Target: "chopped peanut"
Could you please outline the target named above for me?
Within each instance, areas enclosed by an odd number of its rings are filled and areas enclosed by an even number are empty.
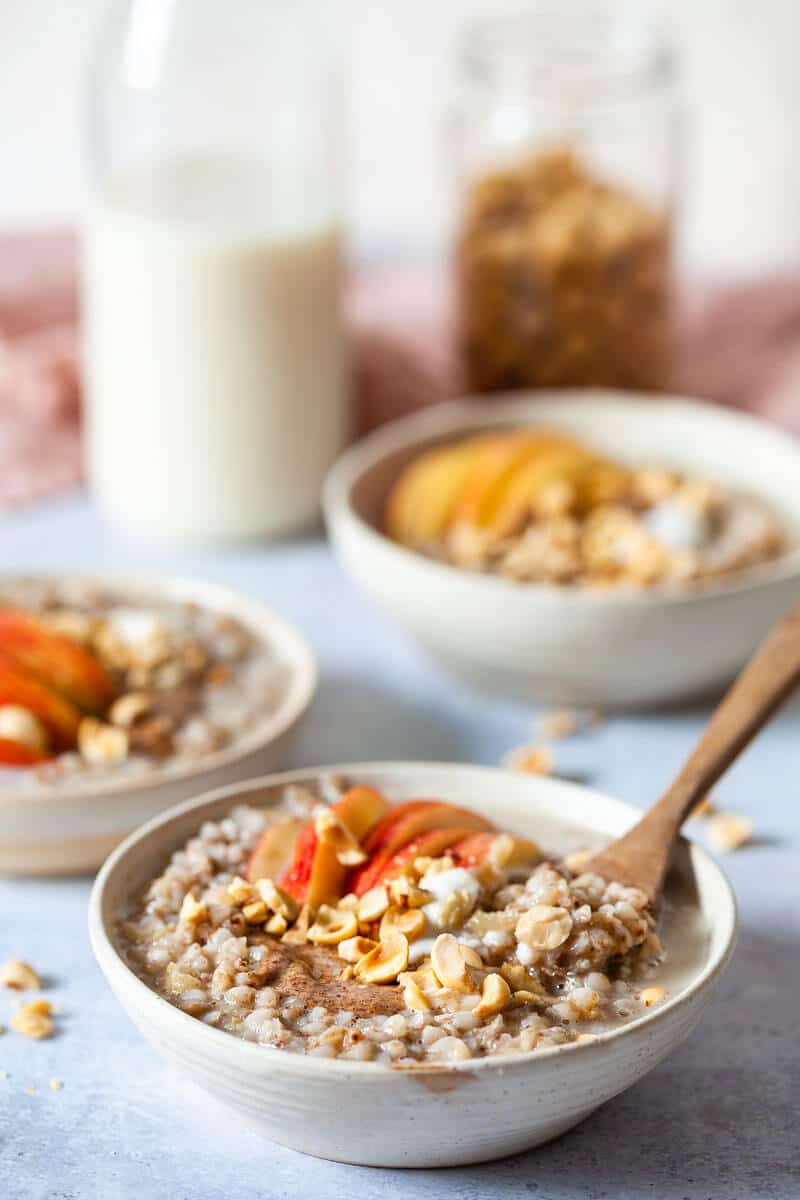
[[[235,905],[242,905],[251,901],[254,893],[252,885],[246,880],[237,875],[228,887],[228,896],[231,903]]]
[[[45,752],[48,746],[48,739],[47,730],[38,717],[30,710],[21,706],[10,704],[0,705],[0,736],[22,744],[34,751]]]
[[[640,994],[640,998],[646,1007],[651,1007],[663,1001],[667,994],[666,989],[662,987],[650,987],[643,990]]]
[[[205,903],[196,899],[192,892],[188,892],[185,896],[180,910],[179,919],[191,924],[196,924],[208,918],[208,909]]]
[[[124,728],[128,728],[135,724],[138,719],[146,714],[151,708],[151,698],[144,692],[132,692],[119,697],[112,705],[109,711],[109,719],[112,724]]]
[[[401,909],[393,906],[388,909],[381,919],[380,930],[380,937],[383,938],[390,929],[395,929],[404,934],[409,942],[413,942],[423,935],[426,925],[426,918],[421,909]]]
[[[581,728],[581,719],[579,714],[571,710],[563,710],[545,714],[540,720],[538,726],[540,732],[543,737],[554,740],[566,739],[574,735]]]
[[[521,915],[517,923],[515,932],[518,940],[532,948],[544,951],[556,949],[566,941],[572,930],[573,922],[570,914],[566,909],[556,906],[536,905]]]
[[[490,973],[483,981],[481,988],[481,1000],[473,1009],[473,1014],[482,1020],[495,1015],[503,1010],[510,1002],[512,993],[510,988],[503,976],[497,973]]]
[[[128,736],[125,730],[116,726],[106,724],[92,717],[85,717],[81,720],[78,730],[78,746],[82,756],[87,762],[97,765],[109,764],[123,761],[128,755],[129,745]]]
[[[308,929],[307,936],[308,940],[322,945],[334,945],[354,937],[358,934],[358,922],[356,916],[353,912],[335,908],[322,904],[318,910],[314,924]]]
[[[344,824],[338,820],[333,812],[329,809],[323,809],[316,818],[315,827],[319,842],[328,846],[332,849],[338,862],[345,866],[355,866],[365,862],[367,855],[358,841]]]
[[[11,1028],[27,1037],[38,1040],[44,1039],[52,1035],[54,1031],[54,1023],[52,1019],[52,1006],[47,1000],[39,999],[24,1005],[15,1012],[11,1019]]]
[[[377,947],[378,943],[374,940],[361,936],[355,936],[342,940],[338,945],[337,950],[339,957],[348,962],[354,964],[358,962]]]
[[[408,942],[403,934],[395,930],[390,930],[377,946],[356,964],[355,973],[363,982],[374,983],[384,983],[393,982],[399,974],[405,971],[408,964],[409,947]]]
[[[539,746],[523,746],[511,752],[503,759],[503,765],[509,769],[518,772],[539,775],[552,775],[554,768],[553,754],[546,748]]]
[[[369,890],[361,897],[357,909],[358,920],[366,925],[380,919],[388,909],[390,905],[388,892],[385,887],[379,886]]]
[[[421,888],[411,879],[406,875],[402,875],[389,882],[389,894],[393,903],[401,907],[412,908],[420,908],[434,899],[433,894]]]
[[[312,920],[312,912],[309,904],[304,904],[300,910],[296,920],[292,926],[282,936],[282,941],[291,944],[302,944],[306,942],[308,933]]]
[[[298,916],[300,909],[296,901],[286,892],[269,879],[259,879],[256,884],[256,889],[259,895],[270,911],[283,917],[289,922],[295,920]]]
[[[17,960],[8,960],[0,970],[0,984],[8,988],[16,990],[41,990],[41,980],[34,968],[25,962]]]
[[[419,986],[413,979],[409,979],[403,985],[404,1006],[411,1011],[422,1012],[429,1010],[431,1006],[429,1001]]]
[[[247,922],[255,925],[262,924],[267,920],[269,913],[267,906],[263,900],[257,900],[243,907],[242,912]]]
[[[722,853],[732,852],[747,844],[751,839],[753,832],[753,823],[749,818],[731,813],[718,813],[708,819],[708,836],[715,849]]]
[[[471,959],[467,952],[469,948],[460,943],[452,934],[443,933],[436,938],[431,951],[431,961],[433,969],[442,986],[455,991],[468,992],[473,990],[473,982],[468,970],[469,965],[479,966],[481,961],[478,955],[473,950]]]

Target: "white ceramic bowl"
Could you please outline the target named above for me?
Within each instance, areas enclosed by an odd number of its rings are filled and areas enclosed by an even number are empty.
[[[75,874],[93,871],[128,833],[150,818],[182,800],[220,786],[253,777],[282,764],[294,726],[309,707],[317,686],[317,668],[311,648],[297,630],[258,602],[217,585],[198,580],[118,575],[69,575],[69,579],[108,587],[127,595],[188,601],[235,617],[270,644],[279,660],[288,668],[287,688],[279,705],[265,723],[235,744],[165,773],[138,777],[108,777],[65,788],[41,786],[34,788],[0,788],[0,874],[25,875]],[[28,575],[24,578],[59,581],[66,575]]]
[[[788,436],[751,417],[709,405],[678,399],[631,398],[623,393],[565,391],[489,403],[457,402],[405,419],[375,433],[344,455],[330,474],[325,487],[325,515],[338,556],[355,581],[447,668],[470,682],[513,698],[551,703],[622,707],[661,704],[707,695],[730,680],[774,623],[800,598],[800,445]],[[428,446],[489,427],[527,423],[562,428],[620,460],[669,464],[758,495],[769,503],[790,534],[791,549],[782,559],[701,587],[674,592],[600,592],[511,581],[442,564],[399,546],[379,532],[381,516],[390,487],[406,463]]]
[[[587,1117],[594,1109],[638,1080],[687,1037],[698,1021],[734,948],[736,922],[735,902],[724,876],[708,855],[694,845],[684,849],[680,885],[696,890],[699,938],[682,940],[675,957],[683,960],[672,995],[656,1010],[591,1042],[448,1067],[426,1065],[406,1071],[381,1064],[326,1060],[259,1046],[210,1027],[175,1008],[147,987],[125,964],[112,941],[115,918],[205,819],[219,819],[237,802],[270,803],[286,782],[314,782],[324,771],[320,768],[273,776],[187,803],[157,818],[129,838],[107,861],[96,880],[90,903],[89,926],[94,953],[116,996],[148,1041],[187,1076],[257,1126],[273,1141],[317,1156],[364,1165],[420,1167],[461,1165],[522,1151],[557,1136]],[[364,764],[328,769],[382,789],[394,801],[417,795],[439,796],[486,813],[501,825],[548,841],[567,821],[606,837],[626,831],[638,816],[633,808],[573,784],[486,768],[436,764]]]

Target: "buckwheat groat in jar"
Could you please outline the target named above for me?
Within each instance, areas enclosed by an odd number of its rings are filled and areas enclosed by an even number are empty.
[[[562,11],[551,3],[519,19],[492,19],[470,27],[462,42],[459,95],[454,125],[459,192],[455,260],[461,346],[467,376],[474,391],[496,391],[523,387],[602,386],[654,389],[668,386],[671,370],[671,262],[677,102],[673,58],[659,33],[627,4],[597,3]]]

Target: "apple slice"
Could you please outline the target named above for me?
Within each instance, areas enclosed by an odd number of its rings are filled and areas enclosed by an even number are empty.
[[[479,833],[470,835],[452,846],[452,853],[459,866],[469,868],[482,863],[486,858],[497,835],[489,833]]]
[[[497,508],[509,483],[520,470],[532,462],[540,461],[546,457],[566,451],[575,453],[575,443],[559,434],[544,432],[534,434],[516,431],[509,433],[502,442],[486,450],[479,460],[452,515],[452,525],[463,523],[485,528],[490,527]]]
[[[384,526],[388,535],[405,545],[422,546],[441,537],[451,518],[464,486],[484,448],[492,440],[484,435],[462,443],[437,448],[419,456],[403,471],[390,493],[385,512]]]
[[[350,832],[360,843],[368,833],[391,809],[389,802],[380,792],[373,788],[362,785],[350,788],[332,807],[332,813]]]
[[[511,473],[502,490],[495,498],[493,509],[488,515],[487,524],[493,534],[499,538],[510,536],[520,531],[529,520],[537,497],[551,484],[562,481],[571,482],[581,476],[591,464],[597,461],[591,453],[576,445],[560,448],[554,447],[548,452],[535,456],[527,463]]]
[[[56,747],[60,749],[73,748],[76,743],[78,726],[81,718],[80,711],[67,700],[26,672],[0,651],[0,704],[18,705],[28,709],[36,715],[47,728]]]
[[[438,829],[462,827],[468,831],[481,832],[491,832],[494,827],[488,820],[469,810],[435,800],[408,801],[389,811],[382,821],[375,826],[363,843],[367,854],[381,853],[390,856],[405,845],[425,833]]]
[[[487,857],[494,841],[500,835],[496,834],[479,833],[474,834],[452,846],[452,853],[459,866],[469,868],[481,864]],[[542,859],[541,851],[536,844],[528,839],[514,836],[512,850],[506,865],[512,868],[533,865]]]
[[[354,872],[349,882],[349,890],[361,897],[372,888],[395,877],[402,872],[404,867],[418,857],[422,856],[434,858],[439,856],[456,844],[462,843],[472,836],[471,831],[462,827],[444,829],[435,829],[419,836],[394,853],[377,854],[366,864]],[[480,834],[475,836],[493,837],[496,835]]]
[[[45,751],[38,750],[26,744],[6,738],[0,738],[0,766],[23,767],[34,766],[49,760],[52,756]]]
[[[61,634],[55,633],[26,613],[10,608],[0,608],[0,649],[21,668],[34,676],[81,710],[97,715],[104,713],[117,694],[113,678],[98,660],[81,646]]]
[[[281,886],[300,903],[307,903],[316,908],[323,903],[335,904],[343,893],[348,867],[339,861],[335,847],[318,836],[315,822],[311,821],[304,827],[298,838],[292,863],[280,881]],[[389,810],[389,803],[377,790],[365,786],[353,787],[331,807],[331,813],[360,842],[381,816]]]
[[[245,874],[248,881],[254,883],[260,879],[268,879],[277,880],[286,870],[292,861],[298,839],[305,824],[302,820],[293,818],[268,826],[261,835],[248,861]]]
[[[430,800],[420,799],[401,803],[391,807],[381,820],[375,824],[363,841],[365,851],[369,854],[381,847],[389,832],[396,822],[404,816],[428,808],[433,804],[440,802]]]

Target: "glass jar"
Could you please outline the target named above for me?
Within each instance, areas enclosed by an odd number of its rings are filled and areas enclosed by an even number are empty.
[[[85,234],[84,296],[88,472],[101,508],[133,530],[171,538],[236,538],[284,534],[316,519],[322,478],[347,439],[349,415],[342,319],[342,114],[338,49],[325,12],[312,0],[117,0],[99,44],[91,77],[90,136],[96,191]]]
[[[581,5],[539,4],[519,18],[492,18],[469,27],[461,44],[457,99],[452,127],[459,195],[455,262],[461,346],[467,379],[476,392],[533,387],[604,386],[651,390],[668,386],[671,372],[671,251],[679,141],[677,72],[670,48],[643,6],[611,0]]]

